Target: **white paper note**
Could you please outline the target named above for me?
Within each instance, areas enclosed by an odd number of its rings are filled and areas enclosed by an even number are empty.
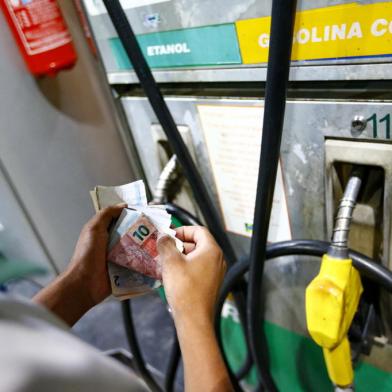
[[[219,198],[221,208],[227,231],[250,237],[252,232],[254,208],[256,193],[264,107],[258,106],[207,105],[198,105],[198,109]],[[268,239],[272,242],[291,239],[291,233],[284,185],[281,167],[279,164],[276,183]]]

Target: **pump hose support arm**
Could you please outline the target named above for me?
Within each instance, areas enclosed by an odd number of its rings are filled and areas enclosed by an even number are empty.
[[[294,25],[296,5],[296,0],[274,0],[272,5],[270,41],[266,85],[262,139],[253,228],[250,257],[250,269],[247,302],[247,326],[252,354],[261,381],[267,391],[277,391],[276,386],[269,372],[268,349],[263,330],[263,318],[261,294],[268,231],[279,157],[284,118]]]

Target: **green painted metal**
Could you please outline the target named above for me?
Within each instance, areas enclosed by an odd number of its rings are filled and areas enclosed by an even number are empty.
[[[310,338],[299,334],[277,325],[269,322],[264,322],[264,328],[269,346],[271,371],[280,391],[289,392],[333,392],[333,387],[328,377],[321,348],[314,343]],[[231,368],[235,371],[240,369],[245,359],[246,348],[243,330],[238,318],[238,312],[232,301],[227,299],[222,312],[221,327],[224,349]],[[384,392],[392,392],[392,374],[379,369],[365,362],[359,362],[355,369],[355,392],[367,392],[371,391]],[[257,382],[256,372],[254,367],[244,380],[250,387],[254,387]],[[172,224],[177,227],[182,226],[182,222],[172,216]],[[166,297],[162,286],[158,291],[162,299],[166,304]]]
[[[333,388],[327,374],[321,349],[309,338],[293,332],[272,323],[265,322],[265,331],[269,346],[271,371],[280,391],[301,392],[332,392]],[[245,359],[245,342],[241,325],[237,322],[235,317],[236,311],[230,310],[223,313],[221,322],[222,334],[224,341],[224,348],[230,364],[233,369],[238,370]],[[355,392],[367,392],[372,391],[383,392],[392,391],[392,374],[379,369],[365,362],[360,362],[355,369]],[[256,383],[256,375],[253,368],[246,380],[247,384],[253,387]],[[229,300],[225,306],[234,307]]]
[[[150,67],[155,68],[180,67],[189,67],[234,64],[241,64],[241,57],[236,33],[235,24],[226,24],[170,31],[140,35],[137,38],[144,55]],[[131,65],[119,38],[115,37],[109,40],[109,44],[111,48],[119,70],[129,70]]]

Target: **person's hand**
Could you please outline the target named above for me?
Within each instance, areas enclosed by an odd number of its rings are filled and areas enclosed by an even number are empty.
[[[216,301],[226,268],[222,251],[206,228],[198,226],[186,226],[176,229],[177,237],[184,242],[184,255],[178,251],[173,240],[168,236],[161,237],[158,242],[158,250],[162,263],[162,274],[166,297],[176,319],[189,316],[206,318],[212,322]]]
[[[184,242],[184,255],[178,251],[173,240],[167,235],[158,240],[158,251],[161,258],[163,282],[167,299],[172,311],[179,341],[184,365],[185,390],[189,392],[206,391],[219,391],[232,392],[233,390],[214,332],[213,319],[216,301],[226,268],[222,252],[209,232],[204,227],[187,226],[177,229],[177,237]]]
[[[71,261],[66,270],[62,273],[49,285],[40,291],[33,299],[37,303],[41,304],[54,313],[68,324],[72,325],[85,313],[91,308],[106,298],[110,293],[110,283],[106,266],[106,250],[109,236],[108,232],[108,228],[112,220],[120,216],[122,209],[127,205],[123,204],[106,208],[97,213],[92,219],[86,223],[81,232]]]
[[[84,286],[94,305],[99,303],[105,299],[110,293],[110,283],[107,271],[106,254],[109,234],[108,233],[108,228],[113,219],[118,218],[126,204],[121,204],[114,206],[108,207],[100,211],[84,225],[76,245],[73,256],[69,265],[65,272],[68,276],[72,276],[76,279]]]

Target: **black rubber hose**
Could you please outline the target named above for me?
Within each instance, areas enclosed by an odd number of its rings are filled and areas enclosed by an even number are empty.
[[[181,356],[180,346],[178,340],[176,333],[174,333],[174,340],[172,345],[168,363],[165,376],[165,392],[170,392],[174,391],[175,379],[180,360]]]
[[[266,260],[270,260],[274,258],[285,256],[310,256],[321,257],[328,252],[330,242],[311,240],[292,240],[272,244],[267,246],[266,253]],[[381,265],[364,255],[349,249],[349,256],[353,262],[353,266],[360,272],[361,276],[366,277],[379,285],[388,292],[392,294],[392,271]],[[248,272],[250,263],[248,258],[243,257],[233,266],[228,270],[221,288],[216,307],[216,314],[220,316],[226,298],[238,282],[242,281],[243,275]],[[222,346],[221,338],[219,334],[220,345]]]
[[[254,363],[249,349],[247,349],[247,354],[245,358],[244,362],[239,370],[237,371],[235,375],[237,379],[239,381],[246,377],[252,368],[252,367]]]
[[[130,300],[125,300],[121,302],[122,308],[122,312],[123,316],[126,335],[131,352],[132,353],[136,370],[151,390],[153,392],[162,392],[162,390],[146,367],[145,364],[135,331],[133,320]]]
[[[231,379],[235,379],[238,387],[238,381],[242,380],[248,373],[253,365],[253,361],[248,341],[246,335],[246,328],[244,327],[244,335],[246,347],[246,357],[240,369],[234,374],[229,364],[228,358],[226,357],[221,333],[221,319],[222,306],[217,306],[215,312],[214,319],[215,331],[219,346],[230,377]],[[234,265],[230,267],[227,273],[233,270],[236,270],[238,265],[243,266],[244,262],[249,266],[249,257],[242,256]],[[237,288],[238,285],[244,285],[244,279],[238,279],[235,284],[230,287],[230,291],[232,292],[233,288]],[[240,323],[244,326],[247,325],[241,319],[241,313],[239,312]],[[226,281],[226,276],[224,281]]]
[[[199,206],[208,227],[225,254],[227,262],[231,265],[236,261],[236,256],[233,248],[221,223],[221,220],[205,185],[177,128],[176,124],[147,63],[141,50],[136,37],[129,23],[119,0],[103,0],[111,20],[116,31],[138,78],[143,89],[166,135],[168,140],[182,167],[183,172],[192,189],[194,198]]]
[[[271,15],[271,27],[265,97],[262,139],[257,190],[250,255],[250,269],[247,300],[247,327],[252,355],[262,383],[267,391],[277,391],[276,386],[269,372],[269,356],[262,324],[263,318],[261,293],[268,231],[279,157],[284,118],[294,25],[296,5],[296,0],[273,0]]]
[[[167,212],[174,216],[179,220],[181,221],[183,225],[192,226],[201,226],[203,225],[199,219],[195,216],[183,208],[173,203],[166,203],[165,206]]]
[[[245,280],[239,280],[236,285],[232,287],[232,291],[233,295],[238,312],[239,318],[241,324],[246,331],[246,313],[241,310],[246,308],[246,299],[242,293],[246,290],[241,290],[241,287],[245,285]],[[233,373],[225,356],[224,353],[223,345],[220,345],[221,352],[233,387],[236,392],[242,392],[243,390],[239,383],[240,377],[239,379],[235,373]],[[252,357],[251,352],[249,346],[249,342],[245,334],[245,341],[247,349],[247,357],[245,360],[244,365],[250,362],[253,363],[252,359],[248,356]],[[220,322],[215,325],[215,332],[218,337],[220,334]]]
[[[330,242],[311,240],[292,240],[272,244],[267,246],[266,259],[269,260],[277,257],[298,255],[303,256],[310,256],[321,257],[328,252]],[[359,272],[363,276],[378,284],[385,290],[392,294],[392,271],[380,264],[375,262],[368,257],[355,251],[349,250],[349,257],[353,260],[353,265]],[[222,308],[224,301],[231,290],[238,282],[243,275],[249,270],[249,259],[243,258],[228,270],[223,283],[217,306],[218,310]]]

